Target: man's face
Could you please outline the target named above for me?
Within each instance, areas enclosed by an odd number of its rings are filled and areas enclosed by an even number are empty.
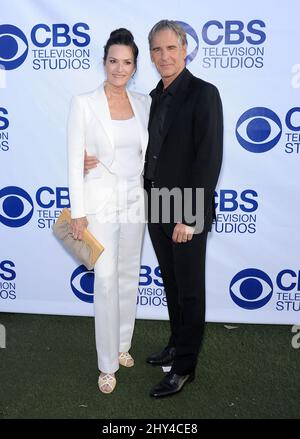
[[[179,39],[176,33],[171,30],[167,29],[166,30],[162,30],[154,34],[150,50],[151,54],[151,60],[155,65],[163,80],[166,79],[170,84],[181,72],[185,66],[185,59],[187,52],[186,44],[182,46],[179,42]]]

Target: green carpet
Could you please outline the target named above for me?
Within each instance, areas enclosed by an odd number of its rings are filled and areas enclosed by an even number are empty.
[[[117,387],[112,395],[104,395],[99,392],[97,386],[98,373],[96,359],[93,318],[0,313],[0,323],[6,327],[6,349],[0,349],[0,419],[22,418],[115,419],[145,419],[246,419],[275,418],[300,419],[300,349],[294,349],[291,344],[292,337],[291,326],[275,325],[232,325],[239,327],[229,330],[221,324],[207,324],[205,338],[194,382],[185,386],[182,392],[175,396],[157,400],[148,397],[149,389],[160,380],[163,374],[161,369],[147,365],[144,360],[148,354],[164,347],[168,337],[169,323],[165,321],[153,321],[137,320],[132,349],[136,364],[132,369],[121,368],[117,375]]]

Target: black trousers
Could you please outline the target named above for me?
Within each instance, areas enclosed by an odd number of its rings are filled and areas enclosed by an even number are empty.
[[[195,369],[204,333],[205,319],[205,258],[206,250],[207,232],[193,236],[192,240],[185,243],[174,243],[171,238],[167,233],[163,224],[147,222],[150,236],[159,264],[166,294],[170,323],[171,335],[167,346],[176,348],[176,354],[172,369],[172,372],[182,375],[192,372]],[[148,193],[149,189],[145,184]]]

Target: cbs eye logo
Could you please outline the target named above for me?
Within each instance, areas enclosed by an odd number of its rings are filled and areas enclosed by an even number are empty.
[[[282,133],[282,125],[280,119],[274,112],[267,108],[261,107],[255,107],[257,108],[252,108],[243,113],[239,119],[236,126],[236,136],[238,141],[242,147],[251,152],[258,153],[263,153],[273,148],[278,142]]]
[[[89,303],[93,303],[94,298],[93,294],[94,280],[94,271],[88,271],[84,265],[81,265],[74,271],[71,277],[71,282],[70,282],[72,290],[75,296],[79,299],[85,302]]]
[[[25,60],[27,56],[28,52],[28,42],[26,37],[22,31],[16,27],[12,25],[4,24],[6,25],[0,25],[0,63],[4,68],[6,70],[10,70],[18,68]]]
[[[193,61],[197,54],[199,49],[199,39],[197,34],[195,30],[188,24],[184,22],[180,21],[176,21],[176,23],[182,27],[188,36],[189,35],[195,41],[196,45],[196,46],[191,53],[186,56],[186,65],[187,65]]]
[[[23,226],[30,221],[31,217],[32,217],[34,208],[32,200],[28,193],[22,189],[18,187],[9,186],[0,190],[0,222],[6,226],[11,227],[19,227]]]
[[[233,301],[240,307],[249,310],[257,309],[266,305],[272,297],[273,291],[273,285],[271,280],[267,274],[260,270],[252,268],[241,271],[235,275],[230,284],[230,295]]]

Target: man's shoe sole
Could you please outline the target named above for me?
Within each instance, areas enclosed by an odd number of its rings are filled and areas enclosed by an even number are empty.
[[[177,390],[168,392],[161,394],[155,395],[150,393],[150,396],[156,398],[162,398],[173,395],[178,393],[182,390],[186,383],[190,383],[194,381],[195,377],[195,375],[193,372],[188,378],[187,380],[183,382],[182,386]]]
[[[153,366],[172,366],[173,362],[173,360],[170,362],[153,362],[146,360],[147,364],[149,364]]]

